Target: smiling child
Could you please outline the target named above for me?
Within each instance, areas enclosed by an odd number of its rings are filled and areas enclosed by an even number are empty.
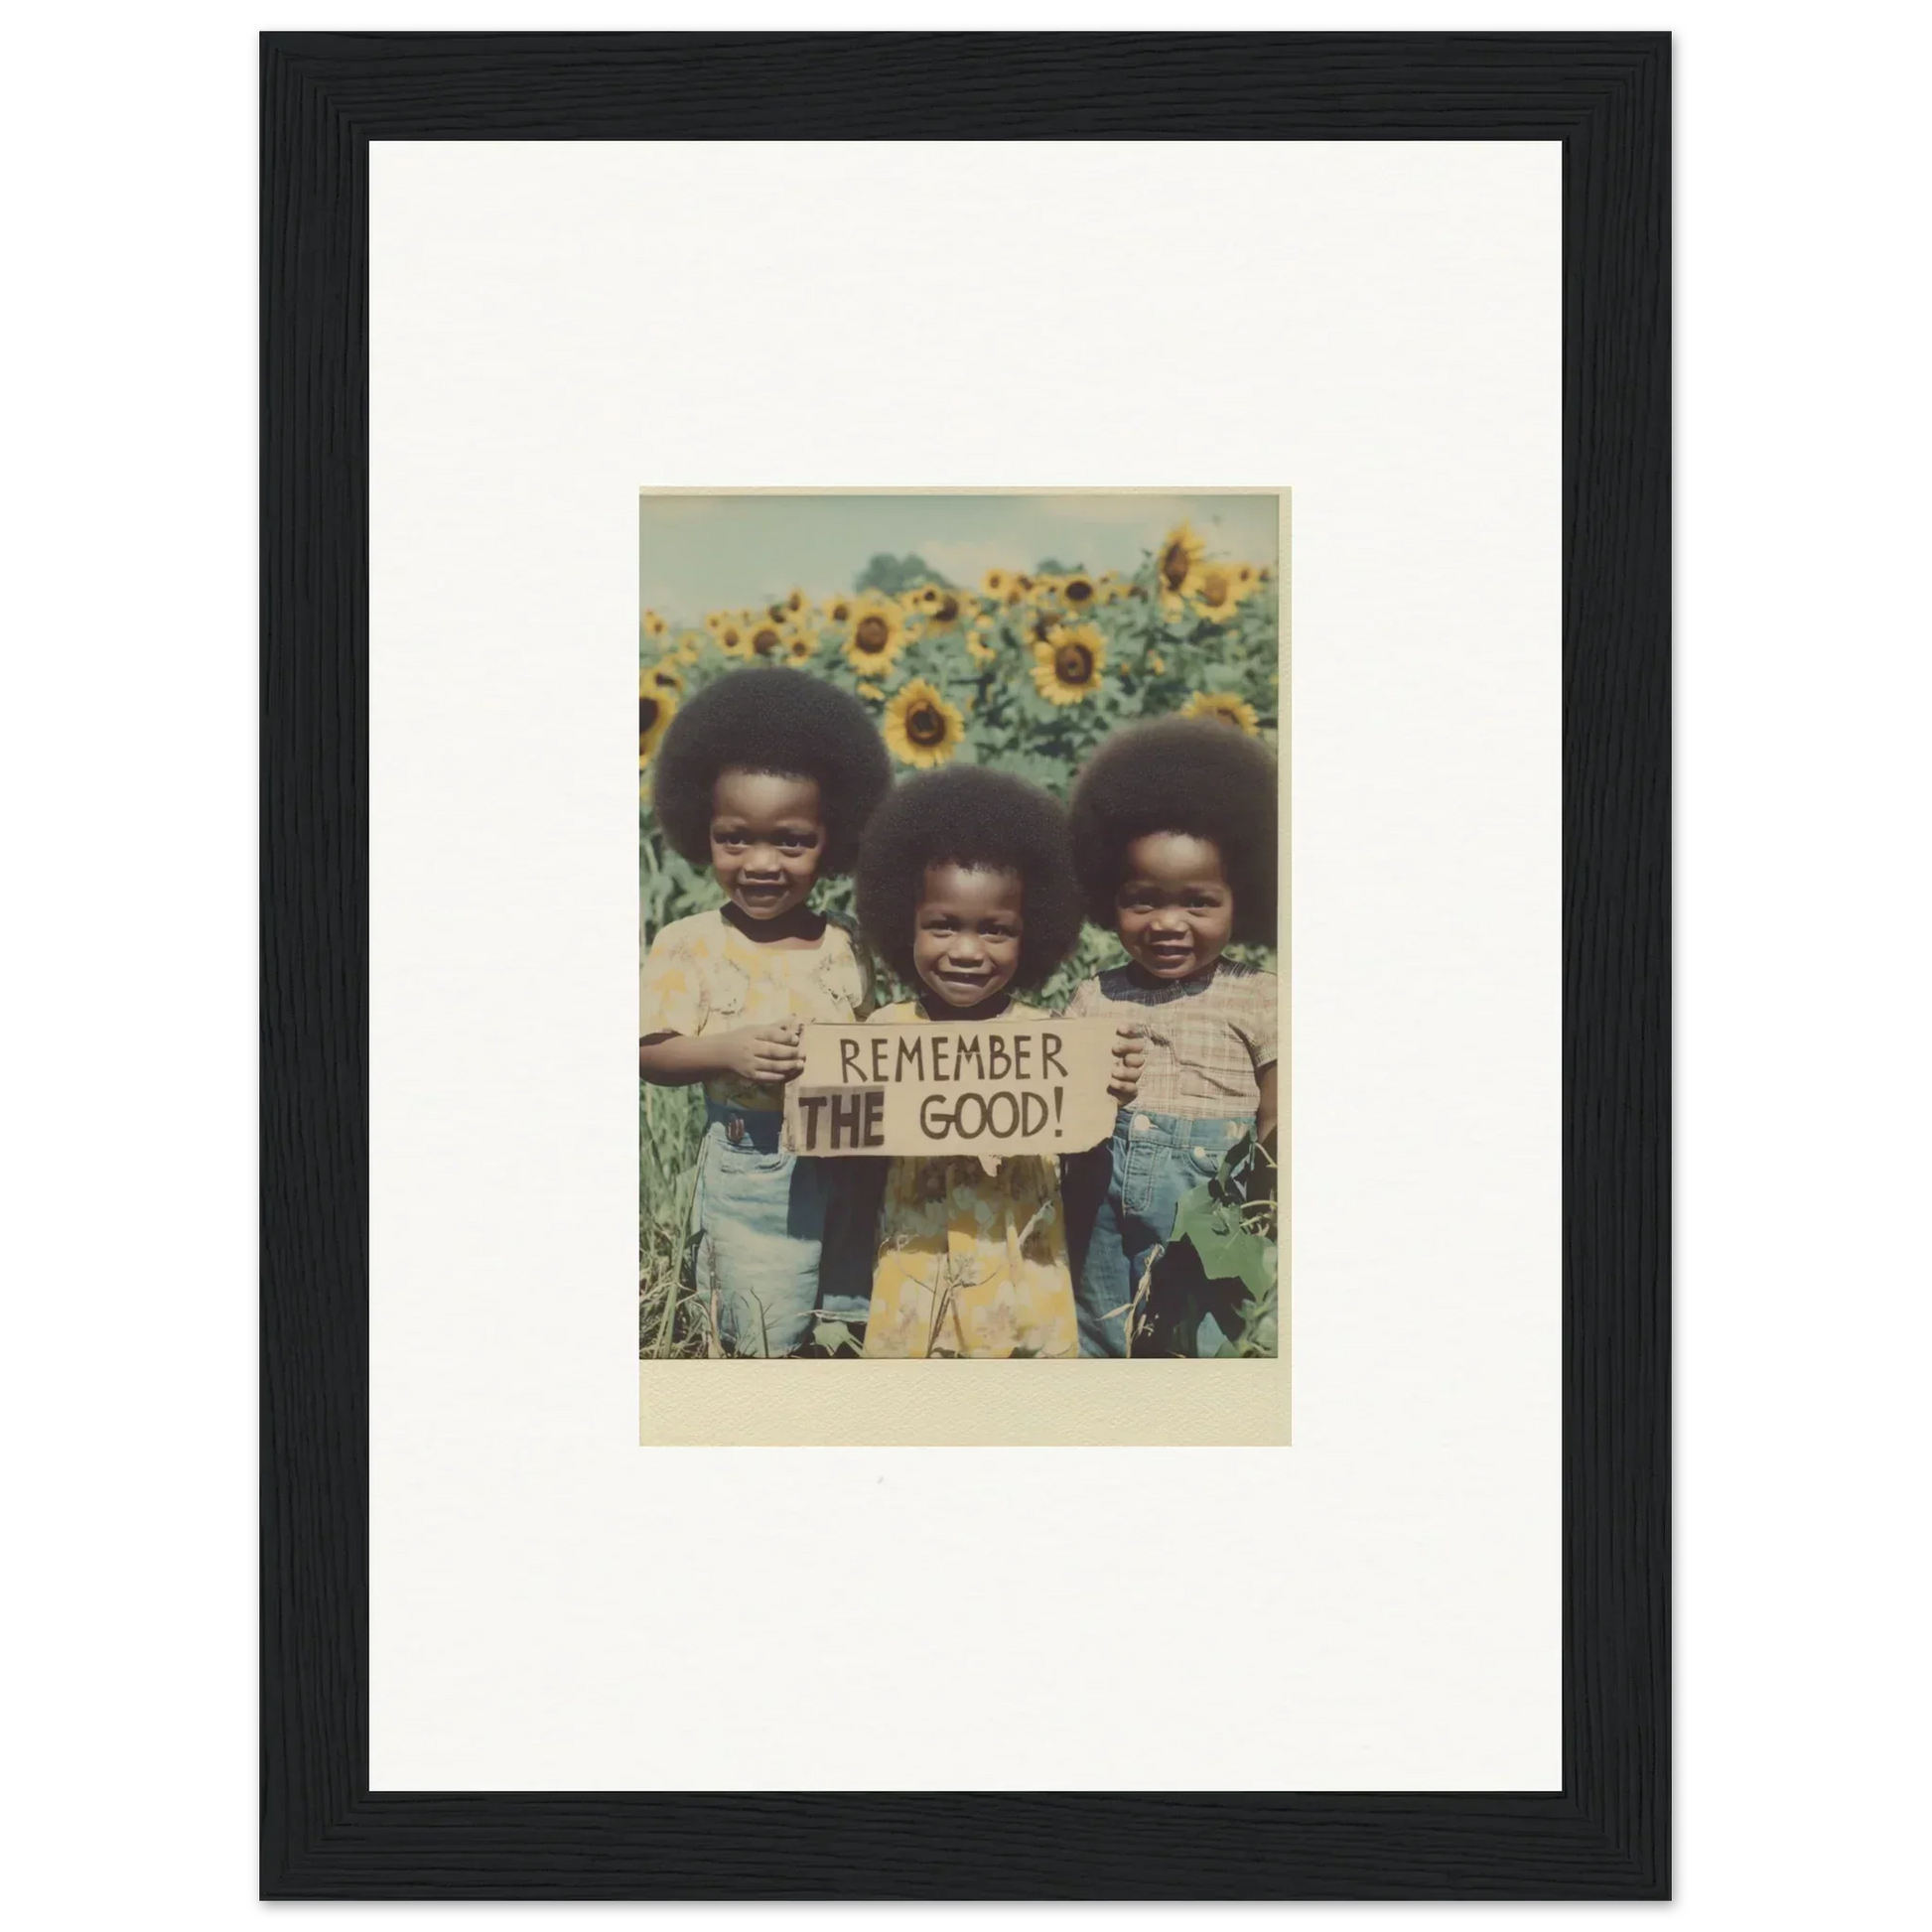
[[[1277,897],[1277,774],[1269,751],[1228,724],[1200,719],[1171,718],[1121,729],[1105,741],[1076,781],[1069,812],[1088,917],[1115,930],[1130,963],[1082,983],[1067,1008],[1068,1016],[1133,1015],[1146,1027],[1146,1062],[1135,1106],[1119,1113],[1111,1145],[1069,1162],[1068,1192],[1082,1352],[1093,1356],[1153,1352],[1213,1355],[1238,1332],[1239,1285],[1205,1280],[1189,1248],[1167,1249],[1181,1195],[1213,1175],[1230,1146],[1251,1132],[1266,1140],[1276,1125],[1277,976],[1223,958],[1231,942],[1274,943]],[[1139,1296],[1145,1316],[1130,1348],[1129,1318]],[[1165,1249],[1168,1259],[1155,1277],[1148,1270]]]
[[[726,898],[723,907],[671,922],[654,936],[640,978],[639,1076],[659,1085],[705,1084],[707,1122],[694,1200],[695,1284],[719,1350],[740,1355],[787,1355],[809,1338],[815,1311],[854,1312],[865,1307],[871,1255],[861,1175],[833,1172],[840,1164],[795,1157],[781,1147],[782,1087],[802,1070],[800,1033],[805,1022],[849,1023],[865,1017],[873,1004],[869,971],[848,930],[808,903],[818,879],[851,869],[865,820],[891,782],[881,737],[857,700],[803,673],[773,667],[728,674],[677,712],[658,754],[653,799],[668,844],[692,865],[709,865]]]
[[[1012,992],[1039,985],[1072,948],[1082,920],[1063,808],[1048,793],[1013,775],[975,766],[956,766],[900,781],[868,825],[856,874],[857,910],[869,941],[918,997],[873,1014],[875,1024],[984,1020],[1035,1011],[1013,1003]],[[889,1161],[865,1348],[866,1356],[1065,1357],[1078,1353],[1078,1337],[1056,1162],[1051,1156],[1012,1156],[993,1162],[959,1156]],[[1140,1050],[1124,1040],[1117,1050],[1117,1096],[1131,1096]]]

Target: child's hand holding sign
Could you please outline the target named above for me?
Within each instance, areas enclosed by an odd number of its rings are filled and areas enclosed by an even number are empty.
[[[1127,1024],[1117,1028],[1113,1052],[1113,1070],[1108,1090],[1121,1107],[1131,1106],[1137,1095],[1142,1070],[1145,1062],[1144,1030],[1137,1024]]]
[[[803,1022],[788,1021],[739,1029],[725,1035],[719,1043],[730,1069],[741,1078],[759,1084],[780,1084],[795,1080],[805,1065],[801,1044]]]

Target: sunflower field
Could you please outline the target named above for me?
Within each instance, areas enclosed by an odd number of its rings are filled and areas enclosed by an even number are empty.
[[[916,559],[875,558],[851,592],[796,587],[759,608],[687,615],[642,612],[639,696],[641,936],[646,940],[670,921],[722,903],[713,878],[670,851],[650,811],[650,762],[680,703],[714,679],[754,662],[783,663],[827,679],[868,705],[901,773],[962,760],[1017,771],[1064,799],[1079,768],[1111,730],[1140,718],[1203,714],[1275,745],[1279,729],[1279,588],[1272,566],[1217,556],[1186,522],[1168,532],[1132,574],[1088,571],[1050,558],[1027,569],[990,569],[975,587],[957,586]],[[673,1259],[701,1118],[699,1089],[641,1088],[646,1277]],[[1088,926],[1075,953],[1034,999],[1057,1009],[1085,977],[1125,959],[1111,933]],[[645,1354],[684,1352],[670,1320],[642,1309],[640,1338]],[[851,914],[850,879],[823,882],[812,902],[837,916]],[[1232,947],[1228,956],[1273,968],[1270,950]],[[881,1000],[910,995],[883,982]]]

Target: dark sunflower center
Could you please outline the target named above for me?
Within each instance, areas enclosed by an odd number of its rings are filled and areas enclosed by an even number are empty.
[[[913,744],[924,747],[942,743],[946,735],[945,720],[936,707],[929,703],[922,702],[910,708],[904,716],[904,729],[907,737]]]
[[[855,632],[855,644],[862,652],[875,653],[883,651],[887,646],[889,634],[888,626],[884,619],[876,616],[870,616],[860,621]]]
[[[1076,578],[1070,581],[1065,588],[1065,594],[1069,603],[1078,606],[1091,600],[1094,594],[1094,586],[1086,580]]]
[[[950,623],[958,618],[961,608],[957,597],[947,593],[939,599],[934,613],[942,623]]]
[[[754,650],[761,655],[767,655],[777,647],[780,641],[780,633],[774,628],[766,626],[754,631],[752,642]]]
[[[1093,654],[1085,645],[1074,643],[1060,645],[1055,653],[1054,664],[1056,675],[1063,684],[1080,685],[1090,681],[1094,670]]]
[[[1189,570],[1190,562],[1185,546],[1177,542],[1169,547],[1163,556],[1160,568],[1164,579],[1171,588],[1176,589],[1184,582]]]
[[[640,696],[639,707],[639,737],[647,735],[656,722],[660,712],[660,706],[657,699],[647,696]]]

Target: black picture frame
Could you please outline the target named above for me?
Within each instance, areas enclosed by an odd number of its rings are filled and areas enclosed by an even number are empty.
[[[1666,34],[265,34],[261,42],[261,1894],[268,1898],[1654,1898],[1669,1896],[1669,38]],[[1563,1074],[1564,1787],[1560,1793],[878,1793],[371,1792],[368,1779],[368,145],[373,140],[648,140],[717,137],[719,100],[761,139],[1559,140],[1564,148]]]

